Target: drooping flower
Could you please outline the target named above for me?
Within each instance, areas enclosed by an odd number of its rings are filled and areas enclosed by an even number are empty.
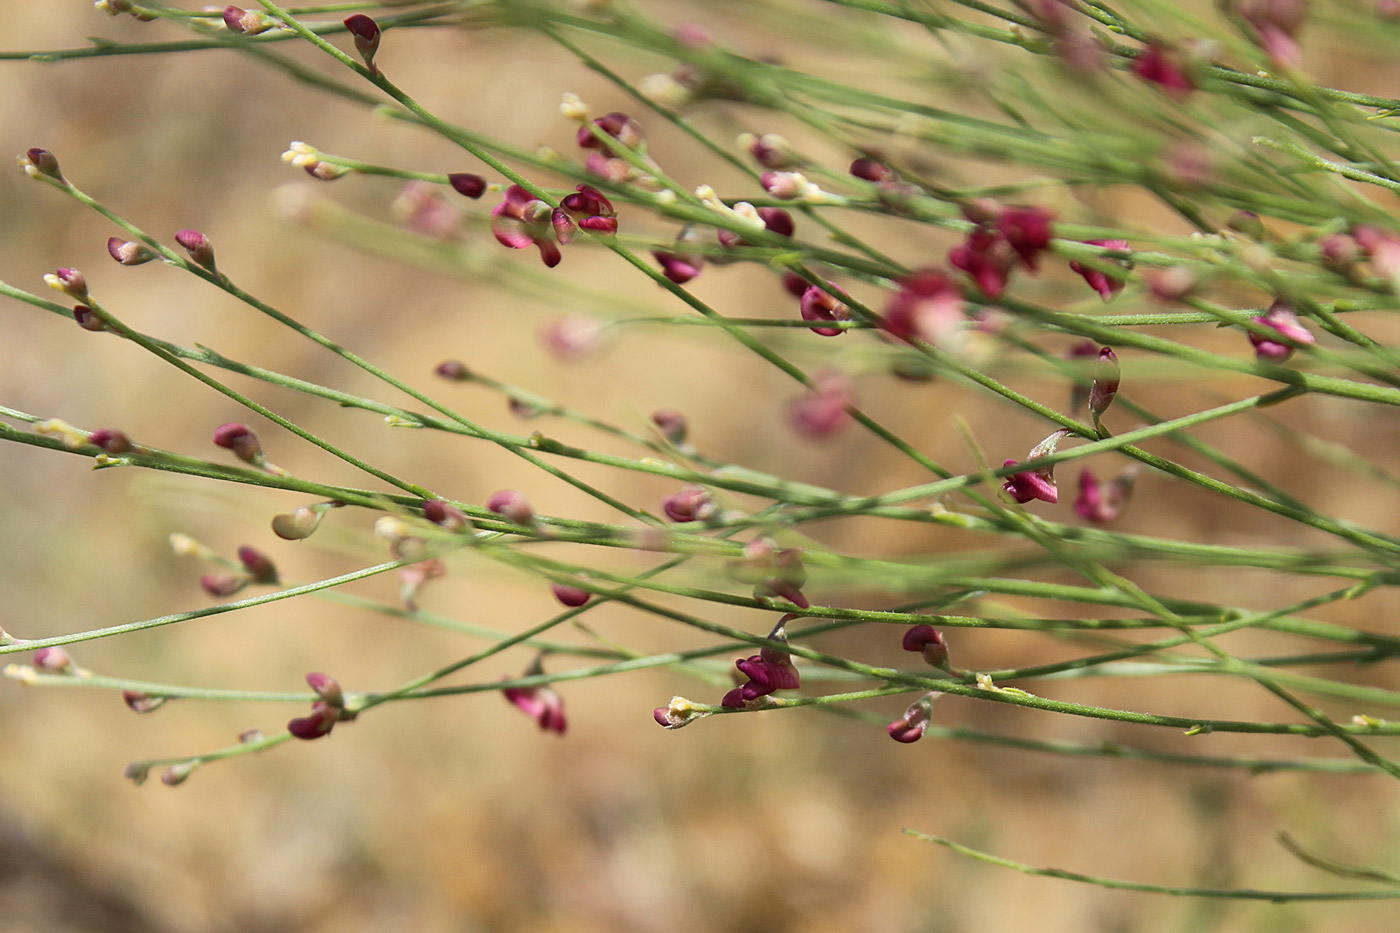
[[[722,707],[743,708],[761,697],[769,695],[779,690],[795,689],[800,686],[800,676],[787,651],[766,646],[758,654],[736,661],[736,667],[748,678],[747,682],[726,694],[721,702]],[[769,640],[787,644],[785,625],[792,616],[784,616],[769,635]]]
[[[1006,239],[1028,270],[1036,272],[1039,254],[1049,249],[1053,234],[1054,213],[1048,209],[1031,206],[1013,206],[1005,206],[996,217],[997,229]]]
[[[677,236],[674,248],[670,251],[653,250],[653,256],[661,266],[663,274],[671,281],[677,284],[683,284],[699,276],[703,269],[704,257],[693,247],[700,237],[697,228],[693,225],[686,225]]]
[[[1134,62],[1132,69],[1136,76],[1150,83],[1155,84],[1174,97],[1183,98],[1197,87],[1185,68],[1178,52],[1159,41],[1152,41],[1140,52]]]
[[[800,301],[800,314],[804,320],[818,322],[842,322],[850,320],[851,312],[848,306],[829,291],[817,285],[809,285],[802,293]],[[814,326],[810,329],[817,335],[830,337],[839,336],[845,333],[845,328],[835,327]],[[829,289],[845,296],[845,291],[832,283],[828,283]]]
[[[1124,287],[1125,280],[1073,260],[1069,267],[1075,272],[1082,276],[1089,285],[1098,292],[1104,301],[1108,301]],[[1087,244],[1114,250],[1130,250],[1128,241],[1115,239],[1107,240],[1087,240]]]
[[[924,269],[899,280],[900,289],[891,300],[885,311],[881,326],[894,337],[910,342],[921,341],[937,346],[953,346],[959,335],[959,328],[965,319],[963,299],[945,273],[936,269]]]
[[[503,200],[492,210],[491,229],[498,242],[510,248],[521,249],[534,245],[538,247],[542,260],[547,267],[555,267],[562,258],[554,237],[554,227],[551,221],[553,211],[547,203],[535,197],[519,185],[512,185],[506,190]]]
[[[813,389],[792,400],[788,407],[789,422],[795,430],[808,437],[823,438],[833,435],[848,425],[852,420],[850,409],[854,399],[850,378],[843,373],[832,371],[821,375],[816,379]]]
[[[588,185],[578,185],[575,192],[565,196],[560,203],[560,207],[550,217],[560,244],[568,243],[573,237],[575,227],[600,235],[616,234],[618,227],[616,212],[608,199],[597,189]]]
[[[934,667],[941,667],[945,665],[949,656],[948,646],[942,634],[930,625],[924,624],[913,626],[905,632],[902,641],[903,650],[921,653],[925,662]]]
[[[1248,335],[1257,357],[1261,361],[1277,363],[1287,360],[1294,351],[1295,345],[1310,346],[1316,342],[1315,337],[1300,321],[1293,307],[1281,299],[1275,301],[1265,313],[1252,319],[1254,323],[1277,331],[1286,341],[1274,340],[1252,331]]]
[[[1108,524],[1117,518],[1130,497],[1134,480],[1134,473],[1126,472],[1105,484],[1100,483],[1092,470],[1086,467],[1079,475],[1079,493],[1074,503],[1075,512],[1082,518],[1096,524]]]
[[[1015,267],[1018,257],[1007,239],[998,231],[979,226],[973,229],[963,243],[949,251],[948,260],[950,264],[966,273],[983,293],[991,298],[999,297],[1005,288],[1011,272]]]
[[[889,736],[898,742],[906,744],[918,741],[924,734],[931,720],[931,703],[939,694],[935,692],[930,692],[908,707],[901,718],[889,723],[886,728]]]
[[[1054,505],[1059,500],[1053,465],[1041,469],[1016,472],[1006,477],[1002,489],[1017,503],[1023,504],[1038,499]],[[1031,461],[1054,454],[1060,441],[1072,432],[1067,429],[1060,429],[1054,432],[1029,452],[1026,460]],[[1009,467],[1017,465],[1018,461],[1009,458],[1002,466]]]
[[[639,123],[628,115],[621,112],[612,112],[591,121],[591,125],[614,139],[627,149],[637,149],[645,140],[644,134]],[[604,144],[587,125],[579,127],[576,139],[578,147],[586,149],[605,149]]]
[[[1297,36],[1307,12],[1307,0],[1230,0],[1227,6],[1233,9],[1252,29],[1254,41],[1267,52],[1275,63],[1286,65],[1296,65],[1301,57]]]
[[[502,692],[506,700],[536,721],[541,730],[563,735],[567,728],[562,697],[550,687],[540,686],[538,687],[511,687],[503,688]],[[543,672],[537,662],[525,675],[529,676]]]

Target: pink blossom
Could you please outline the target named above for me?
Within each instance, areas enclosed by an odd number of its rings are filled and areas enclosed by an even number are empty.
[[[1072,261],[1069,268],[1081,275],[1085,280],[1106,302],[1125,286],[1124,280],[1076,261]],[[1112,239],[1110,240],[1089,240],[1084,242],[1090,245],[1098,246],[1113,250],[1129,250],[1129,244],[1125,240]]]
[[[551,218],[553,211],[546,202],[536,198],[519,185],[511,185],[505,193],[504,198],[492,211],[491,229],[498,242],[510,248],[521,249],[534,245],[538,247],[542,260],[547,267],[555,267],[562,258],[554,239],[554,229]]]

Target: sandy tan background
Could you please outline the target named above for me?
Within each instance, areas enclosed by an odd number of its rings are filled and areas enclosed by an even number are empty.
[[[901,826],[934,832],[1035,864],[1169,884],[1305,888],[1326,883],[1271,841],[1281,827],[1338,858],[1394,866],[1400,823],[1395,787],[1380,777],[1251,776],[1096,760],[1063,760],[950,742],[895,746],[879,727],[801,712],[724,718],[671,734],[652,724],[649,710],[680,691],[705,699],[706,688],[656,672],[568,686],[569,735],[545,736],[493,694],[384,708],[322,741],[205,768],[178,790],[123,781],[125,761],[223,746],[245,727],[279,727],[290,706],[178,703],[139,719],[106,692],[0,688],[0,927],[12,933],[523,930],[1338,931],[1389,929],[1394,907],[1177,902],[1026,877],[969,862],[901,835]],[[75,182],[159,236],[194,226],[214,239],[221,265],[246,288],[494,427],[521,429],[495,395],[434,383],[430,368],[446,355],[636,429],[663,404],[689,413],[696,445],[732,460],[853,491],[888,489],[922,475],[854,431],[824,445],[795,437],[782,420],[791,385],[720,339],[689,329],[639,329],[585,362],[561,367],[539,348],[534,332],[558,307],[358,255],[280,218],[274,192],[293,183],[387,220],[396,183],[360,177],[320,187],[277,159],[290,139],[307,139],[329,152],[437,172],[473,167],[445,143],[308,91],[229,52],[0,66],[0,152],[49,147]],[[291,495],[112,470],[91,474],[84,459],[0,446],[0,627],[31,638],[207,605],[196,562],[170,554],[167,535],[186,532],[227,553],[240,543],[263,545],[295,580],[344,571],[379,558],[368,514],[334,514],[321,535],[297,547],[271,537],[267,517],[302,503]],[[81,663],[102,673],[213,686],[295,691],[307,669],[331,670],[350,688],[391,686],[480,644],[400,620],[303,600],[73,649]],[[0,278],[40,292],[42,274],[64,264],[82,268],[105,303],[140,328],[350,390],[384,395],[364,376],[225,297],[158,264],[123,270],[104,254],[111,225],[16,172],[0,173]],[[0,304],[0,403],[93,428],[112,425],[155,445],[203,454],[214,425],[245,417],[233,404],[130,348],[19,304]],[[380,64],[442,116],[528,146],[543,142],[569,152],[573,129],[556,115],[560,92],[577,90],[600,112],[627,102],[543,41],[525,35],[416,30],[387,39]],[[392,470],[468,501],[513,484],[548,512],[612,519],[600,505],[485,445],[404,430],[234,378],[259,400]],[[955,386],[906,384],[876,374],[860,379],[862,401],[922,449],[961,469],[971,465],[953,419],[965,416],[986,448],[1019,457],[1040,426]],[[464,557],[424,595],[424,606],[465,620],[517,631],[554,609],[541,585]],[[1125,529],[1236,543],[1302,543],[1288,527],[1149,480]],[[947,698],[936,716],[1009,734],[1204,752],[1287,752],[1288,743],[1180,736],[1042,718]],[[1395,498],[1323,485],[1267,430],[1240,426],[1203,432],[1326,510],[1394,528]],[[1,3],[5,49],[75,47],[89,33],[134,40],[176,32],[98,15],[85,3]],[[1254,689],[1202,678],[1197,694],[1173,686],[1058,683],[1055,696],[1243,718],[1287,716]],[[1148,571],[1135,578],[1158,591],[1268,604],[1312,592],[1256,574]],[[794,305],[762,269],[709,269],[695,291],[731,314],[786,316]],[[1033,662],[1068,650],[1041,636],[971,632],[954,636],[959,665],[974,669]],[[697,19],[748,53],[783,52],[782,38],[745,29],[731,4],[647,4],[666,20]],[[991,542],[918,535],[890,542],[882,528],[854,523],[817,530],[822,541],[861,553],[918,553],[937,543],[985,547]],[[611,607],[591,616],[600,631],[644,651],[701,643],[672,625]],[[570,250],[556,275],[651,302],[656,290],[603,255]],[[273,459],[298,474],[358,484],[355,471],[268,425],[257,425]],[[1396,422],[1365,422],[1347,405],[1323,403],[1296,415],[1312,429],[1394,448]],[[675,133],[648,121],[654,154],[686,183],[727,181]],[[1143,400],[1175,413],[1241,387],[1228,382],[1141,390]],[[652,508],[672,485],[580,467],[579,473]],[[860,632],[822,643],[899,664],[891,633]],[[708,109],[696,120],[721,136],[766,128],[742,110]],[[1393,631],[1382,598],[1328,616]],[[943,247],[931,236],[890,246],[911,263]],[[530,659],[518,651],[491,662],[482,680],[520,671]],[[536,264],[473,234],[468,246],[498,260]],[[1072,281],[1049,277],[1038,294],[1084,300]],[[831,351],[793,338],[785,346],[807,365]],[[758,631],[768,621],[736,610],[711,617]],[[1057,404],[1063,387],[1026,380],[1021,387]],[[395,586],[384,578],[356,590],[392,601]],[[819,53],[792,48],[799,66],[820,67]],[[1359,73],[1322,64],[1342,84]],[[550,423],[561,438],[593,439]]]

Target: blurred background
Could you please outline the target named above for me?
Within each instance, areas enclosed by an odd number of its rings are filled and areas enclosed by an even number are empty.
[[[568,735],[546,735],[494,693],[386,706],[328,738],[204,767],[178,789],[123,780],[127,761],[208,751],[250,728],[280,729],[298,706],[177,702],[139,718],[107,691],[0,687],[0,916],[12,933],[469,930],[1352,931],[1390,928],[1395,908],[1377,904],[1290,905],[1172,900],[1024,876],[964,859],[900,833],[908,826],[1033,864],[1163,884],[1303,890],[1330,883],[1275,844],[1279,829],[1340,860],[1394,867],[1400,820],[1394,783],[1385,777],[1261,774],[1036,754],[949,740],[895,745],[879,725],[801,710],[717,718],[671,733],[650,720],[674,693],[713,703],[719,692],[664,670],[567,684]],[[540,327],[576,306],[568,289],[547,301],[492,286],[490,280],[567,282],[677,316],[686,311],[604,251],[572,246],[548,277],[533,251],[506,252],[469,222],[451,237],[461,277],[355,252],[319,198],[392,224],[400,182],[363,176],[318,184],[278,158],[293,138],[334,154],[428,172],[477,170],[445,141],[321,94],[230,50],[55,62],[1,62],[0,137],[11,152],[47,147],[77,185],[159,238],[189,226],[211,237],[222,268],[241,286],[488,426],[635,454],[623,444],[557,421],[521,423],[496,393],[434,379],[444,357],[640,432],[660,406],[687,413],[695,446],[727,460],[852,492],[879,492],[926,479],[920,469],[854,429],[822,442],[796,435],[785,416],[796,385],[707,329],[636,324],[612,328],[599,351],[565,365],[540,345]],[[0,628],[26,638],[69,632],[206,606],[197,559],[172,555],[168,535],[186,533],[229,556],[240,543],[265,549],[289,580],[315,580],[382,560],[369,512],[334,512],[316,537],[296,545],[271,535],[268,518],[306,503],[300,496],[131,470],[91,471],[88,459],[0,444]],[[307,670],[330,671],[349,689],[385,689],[480,648],[483,642],[407,620],[304,598],[73,648],[77,663],[103,674],[202,686],[297,691]],[[363,486],[357,472],[139,351],[17,302],[0,303],[0,404],[213,459],[212,429],[242,419],[255,427],[271,460],[300,476]],[[400,403],[355,369],[200,282],[157,263],[122,269],[105,255],[113,225],[16,171],[0,174],[0,279],[39,293],[45,271],[76,266],[102,301],[136,328],[335,387]],[[575,159],[574,126],[558,116],[560,94],[575,91],[596,111],[635,111],[661,164],[683,183],[735,187],[741,178],[542,38],[519,30],[421,29],[389,33],[377,59],[386,72],[440,116],[527,148],[546,144]],[[613,521],[605,507],[492,446],[452,436],[388,428],[379,418],[229,375],[234,387],[379,465],[466,502],[515,486],[546,513]],[[1032,418],[955,384],[901,382],[856,349],[794,331],[769,337],[804,365],[854,372],[861,404],[921,450],[960,471],[976,466],[957,425],[963,419],[991,458],[1021,457],[1046,431]],[[663,22],[698,22],[741,52],[840,77],[864,69],[860,20],[824,4],[644,3]],[[1210,754],[1319,754],[1318,744],[1140,730],[942,697],[934,721],[1016,736]],[[1122,529],[1223,544],[1312,546],[1297,527],[1146,476]],[[1333,483],[1260,420],[1200,432],[1323,511],[1394,529],[1397,501],[1359,482]],[[513,633],[558,611],[544,583],[458,554],[419,601],[439,614]],[[1292,713],[1255,686],[1206,679],[1058,681],[1054,697],[1188,715],[1289,719]],[[130,41],[180,38],[176,27],[101,16],[87,3],[1,3],[6,50],[80,47],[89,34]],[[1146,566],[1132,574],[1148,590],[1253,606],[1281,604],[1318,590],[1259,572]],[[814,539],[852,554],[897,556],[989,548],[996,541],[850,521],[813,528]],[[795,317],[796,303],[764,267],[710,267],[693,291],[733,316]],[[1386,459],[1400,427],[1334,399],[1288,409],[1289,424]],[[1042,634],[953,631],[954,663],[972,670],[1036,663],[1074,650]],[[1124,353],[1125,391],[1170,416],[1259,389],[1238,375],[1130,384],[1135,359]],[[648,653],[710,643],[678,625],[612,605],[586,617],[605,638]],[[1307,63],[1324,84],[1393,87],[1394,67],[1322,46]],[[1103,191],[1089,204],[1048,193],[1043,202],[1066,214],[1131,212],[1138,224],[1182,230],[1127,194]],[[653,510],[676,484],[572,463],[575,474]],[[691,116],[721,141],[746,130],[796,132],[740,105],[705,104]],[[895,635],[861,628],[813,643],[875,663],[904,664]],[[950,241],[908,224],[881,245],[912,265],[939,261]],[[1375,594],[1317,616],[1394,633],[1393,601]],[[1084,283],[1060,271],[1025,285],[1036,298],[1065,308],[1089,305]],[[633,80],[668,66],[600,41],[595,51]],[[977,62],[910,30],[894,36],[976,76]],[[472,671],[480,682],[522,672],[533,655],[515,649]],[[1029,374],[1011,384],[1048,404],[1067,405],[1067,386]],[[769,615],[705,605],[704,616],[760,634]],[[812,599],[890,606],[880,593],[844,594],[811,581]],[[393,604],[398,584],[387,575],[350,589]],[[650,566],[646,553],[596,558],[628,573]],[[932,102],[932,86],[864,77]],[[790,31],[774,10],[827,23]],[[481,216],[493,197],[446,206]],[[907,697],[869,706],[894,720]],[[332,74],[326,60],[302,49],[297,59]],[[1254,647],[1299,648],[1272,635]]]

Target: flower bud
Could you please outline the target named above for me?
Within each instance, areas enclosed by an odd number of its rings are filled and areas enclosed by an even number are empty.
[[[253,465],[261,465],[265,463],[261,446],[257,437],[246,425],[239,423],[226,423],[217,428],[213,436],[213,442],[218,446],[231,450],[238,459]]]
[[[76,305],[73,310],[74,319],[83,329],[94,332],[100,332],[107,329],[105,324],[90,307],[83,305]]]
[[[186,781],[197,765],[195,761],[191,761],[169,766],[161,775],[160,781],[167,786],[178,786]]]
[[[1100,417],[1112,403],[1120,386],[1120,368],[1113,350],[1108,347],[1102,347],[1099,352],[1095,373],[1089,396],[1089,407],[1095,426],[1099,427]]]
[[[921,653],[926,663],[933,667],[942,667],[946,664],[949,654],[946,642],[941,634],[930,625],[916,625],[907,630],[903,637],[902,646],[904,650]]]
[[[861,157],[853,161],[849,168],[849,172],[852,176],[876,183],[893,183],[896,179],[896,175],[888,165],[876,159],[868,157]]]
[[[472,199],[479,199],[487,189],[487,183],[482,176],[471,173],[449,173],[447,177],[449,184],[457,193]]]
[[[114,260],[123,265],[132,266],[143,264],[157,258],[158,254],[136,241],[124,241],[120,238],[113,236],[108,239],[107,246],[110,254]]]
[[[243,589],[249,581],[247,577],[229,572],[217,572],[203,575],[200,580],[202,588],[213,597],[222,598],[234,595]]]
[[[785,138],[775,133],[767,133],[757,136],[747,133],[740,136],[738,141],[758,164],[769,169],[779,170],[788,168],[800,163],[800,159]]]
[[[307,683],[320,699],[332,706],[338,708],[343,708],[345,704],[342,688],[335,679],[323,673],[311,672],[306,675],[305,679]]]
[[[678,446],[684,444],[688,433],[688,423],[686,417],[680,412],[673,409],[661,409],[652,413],[651,420],[670,444]]]
[[[672,730],[681,728],[697,720],[714,714],[713,713],[697,710],[692,702],[680,696],[674,696],[668,706],[654,709],[653,716],[654,720],[665,729]]]
[[[194,262],[210,271],[215,271],[215,257],[212,245],[206,236],[198,231],[191,229],[182,229],[175,233],[174,238],[179,245],[185,249]]]
[[[501,490],[492,494],[485,505],[488,509],[501,515],[510,521],[518,525],[533,525],[535,521],[535,514],[529,502],[523,494],[515,490]]]
[[[434,371],[437,376],[453,381],[468,381],[471,377],[470,370],[461,361],[449,359],[438,364]]]
[[[257,35],[275,26],[277,21],[265,13],[258,11],[248,11],[236,6],[228,6],[223,10],[222,17],[227,29],[234,33],[252,36]]]
[[[161,696],[153,696],[147,693],[130,690],[124,690],[122,694],[124,703],[134,712],[141,714],[149,713],[157,709],[168,701],[169,697]]]
[[[100,429],[89,434],[88,442],[113,455],[121,455],[129,452],[134,448],[129,439],[123,432],[113,429]]]
[[[376,21],[365,14],[354,14],[344,19],[344,24],[352,35],[355,47],[365,62],[367,68],[373,73],[379,72],[373,61],[380,43],[381,31]]]
[[[439,499],[425,500],[423,505],[424,517],[433,523],[453,532],[459,531],[466,527],[468,523],[465,513],[443,500]]]
[[[697,485],[689,485],[663,500],[663,509],[668,518],[674,522],[705,521],[717,514],[718,509],[705,489]]]
[[[272,561],[260,551],[250,546],[245,545],[238,547],[237,554],[240,561],[255,583],[276,585],[279,581],[278,571]]]
[[[30,148],[20,159],[20,163],[25,172],[32,177],[42,175],[66,183],[63,177],[56,157],[49,151],[41,148]]]
[[[38,670],[50,673],[69,673],[73,671],[74,667],[71,657],[62,647],[45,647],[36,651],[32,660],[33,666]]]
[[[88,300],[88,288],[85,278],[81,272],[71,268],[63,267],[58,269],[54,273],[45,275],[44,280],[50,287],[80,301]]]
[[[271,528],[277,536],[285,540],[300,540],[310,536],[316,529],[325,513],[330,508],[329,504],[319,504],[314,506],[305,506],[297,509],[292,513],[278,514],[272,519]]]
[[[580,607],[589,602],[593,594],[589,591],[581,588],[559,583],[552,583],[551,588],[554,596],[563,605],[573,608]]]

